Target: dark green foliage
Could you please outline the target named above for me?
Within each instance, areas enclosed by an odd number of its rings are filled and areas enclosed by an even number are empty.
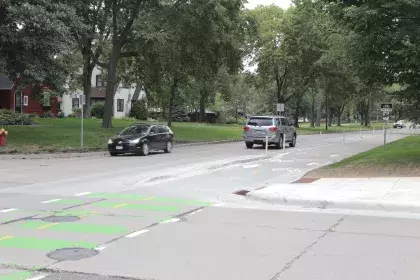
[[[133,103],[132,108],[130,112],[130,116],[139,120],[147,120],[148,116],[148,112],[147,108],[146,101],[145,99],[141,99]]]
[[[27,114],[16,113],[16,112],[9,110],[1,109],[0,112],[0,125],[29,125],[33,124],[31,117]]]
[[[104,102],[97,102],[92,105],[91,112],[91,116],[97,118],[102,119],[104,114],[104,109],[105,105]]]
[[[188,110],[186,104],[186,99],[184,94],[182,91],[178,91],[176,95],[175,96],[173,107],[172,116],[172,120],[176,122],[188,122],[191,120],[188,116]]]
[[[43,118],[53,118],[54,116],[51,111],[45,111],[43,115]]]

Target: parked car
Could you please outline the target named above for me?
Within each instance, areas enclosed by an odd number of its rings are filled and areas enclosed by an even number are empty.
[[[287,118],[278,116],[254,116],[249,119],[247,123],[244,127],[244,140],[247,148],[252,148],[254,144],[265,145],[267,135],[268,137],[268,145],[274,145],[278,149],[283,148],[283,142],[289,143],[289,147],[295,147],[296,145],[297,136],[296,129]]]
[[[393,124],[393,128],[405,128],[405,126],[404,121],[400,120]]]
[[[111,156],[115,156],[127,153],[138,154],[146,156],[153,150],[162,150],[168,153],[172,153],[174,135],[170,128],[165,125],[137,124],[133,124],[123,130],[114,137],[108,140],[108,149]]]

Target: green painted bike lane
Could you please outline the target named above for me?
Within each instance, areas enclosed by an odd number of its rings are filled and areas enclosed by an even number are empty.
[[[25,280],[29,278],[30,278],[35,275],[35,273],[27,271],[17,271],[19,272],[15,272],[2,275],[0,273],[0,280]]]

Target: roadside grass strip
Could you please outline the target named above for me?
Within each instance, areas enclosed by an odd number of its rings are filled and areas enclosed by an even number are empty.
[[[33,276],[34,275],[32,272],[26,271],[19,271],[21,272],[17,272],[6,275],[0,275],[0,280],[24,280],[29,278]]]
[[[20,225],[21,227],[26,229],[47,230],[58,231],[78,233],[83,233],[106,234],[118,234],[130,232],[127,228],[120,226],[96,225],[92,224],[74,223],[50,223],[39,221],[30,221]]]
[[[159,202],[164,202],[178,204],[194,205],[205,206],[210,206],[214,203],[202,201],[196,200],[190,200],[175,198],[152,197],[148,196],[144,196],[132,194],[124,194],[102,193],[88,193],[88,197],[100,198],[115,199],[134,200],[138,201]]]
[[[122,203],[124,204],[114,202],[104,201],[100,201],[102,202],[97,202],[92,204],[92,206],[103,207],[107,208],[122,209],[144,210],[150,211],[165,212],[175,212],[179,211],[179,207],[165,206],[158,205],[144,204],[134,204]]]
[[[53,251],[58,249],[67,248],[75,248],[75,247],[79,248],[94,249],[98,245],[93,243],[87,242],[78,242],[62,240],[50,239],[40,239],[28,237],[5,236],[1,237],[0,235],[0,248],[28,249],[34,250],[38,250]]]

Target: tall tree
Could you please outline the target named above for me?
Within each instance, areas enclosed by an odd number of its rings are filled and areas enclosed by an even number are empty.
[[[10,0],[1,0],[0,5],[0,72],[6,72],[11,79],[16,79],[20,74],[22,78],[21,84],[26,85],[32,83],[41,83],[46,81],[63,90],[66,83],[68,74],[72,69],[68,65],[71,61],[71,53],[74,48],[74,44],[71,38],[71,32],[83,32],[84,28],[72,7],[61,1],[55,0],[50,1],[44,0],[28,0],[24,1]]]

